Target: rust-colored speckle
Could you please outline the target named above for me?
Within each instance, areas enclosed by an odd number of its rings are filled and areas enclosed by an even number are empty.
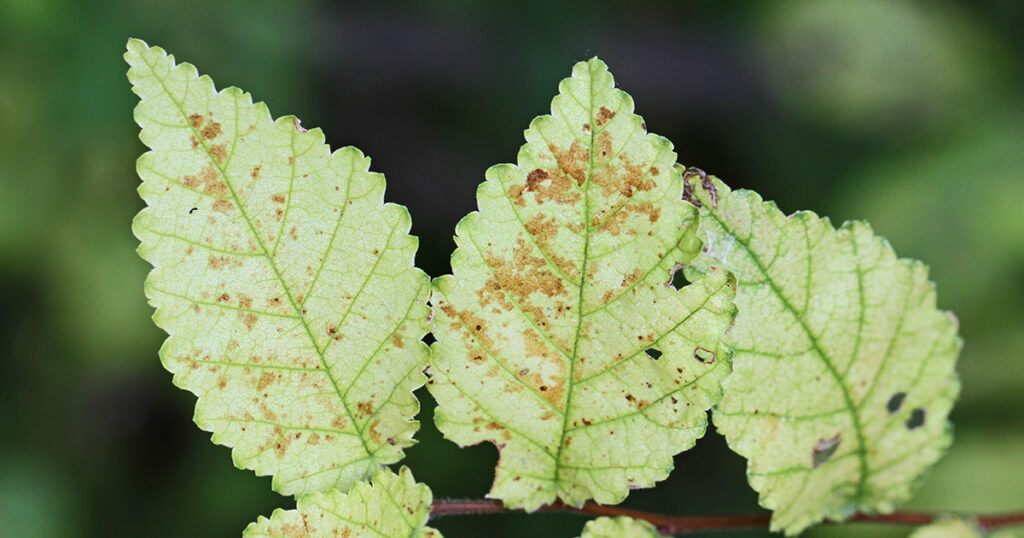
[[[217,302],[222,303],[226,303],[230,301],[230,295],[227,293],[223,293],[217,297]]]
[[[211,120],[206,123],[206,124],[202,129],[200,133],[203,138],[209,140],[211,140],[222,134],[221,123]]]
[[[195,189],[199,187],[200,182],[196,176],[188,175],[183,177],[182,182],[183,185],[191,189]]]
[[[381,444],[382,440],[382,434],[375,429],[380,425],[381,420],[378,418],[373,420],[369,429],[369,433],[370,439],[374,444]]]
[[[200,179],[203,185],[204,192],[217,196],[226,196],[228,192],[227,184],[219,180],[219,173],[211,166],[207,166],[200,172]]]
[[[525,222],[525,227],[528,233],[534,236],[540,246],[546,246],[557,235],[558,229],[556,220],[552,217],[546,217],[542,213],[537,213]]]
[[[250,309],[252,306],[252,301],[253,303],[252,297],[248,296],[244,294],[239,294],[239,307],[245,309]]]
[[[374,409],[372,401],[366,401],[362,402],[357,402],[357,410],[360,414],[364,416],[368,416],[372,414]]]
[[[243,315],[242,319],[244,323],[248,330],[252,330],[257,320],[258,319],[256,315],[250,312]]]
[[[275,445],[275,452],[278,458],[282,458],[287,451],[292,441],[292,438],[288,436],[283,436]]]
[[[252,170],[250,174],[252,179],[257,179],[259,176],[262,166],[260,165],[256,165]]]
[[[513,201],[516,206],[522,207],[526,207],[526,202],[522,195],[525,189],[523,185],[515,184],[510,186],[508,190],[508,194],[509,198]]]
[[[226,148],[224,144],[215,144],[210,147],[209,152],[215,159],[219,163],[223,163],[227,157],[227,153]]]
[[[400,335],[396,332],[397,333],[392,333],[391,337],[391,341],[394,346],[400,349],[404,347],[404,343]]]
[[[297,227],[293,226],[292,226],[289,231],[289,237],[290,237],[294,240],[298,240],[298,238]]]
[[[586,178],[586,171],[589,166],[590,152],[589,150],[581,146],[578,140],[574,140],[568,150],[563,150],[549,143],[549,149],[554,156],[558,164],[559,169],[576,181],[577,186],[581,186]]]
[[[212,205],[213,210],[227,215],[230,211],[234,209],[234,205],[232,201],[225,199],[219,199],[214,201],[213,206]]]
[[[318,445],[320,442],[321,436],[317,433],[313,433],[309,438],[308,436],[307,443],[310,445]]]
[[[203,117],[200,113],[195,113],[188,116],[188,120],[190,125],[194,128],[198,128],[203,122]]]
[[[273,202],[280,203],[282,204],[285,203],[286,199],[285,195],[280,193],[278,194],[274,194],[271,198]]]
[[[337,416],[333,422],[332,420],[331,426],[338,430],[344,430],[348,424],[347,420],[343,417]]]
[[[272,383],[273,383],[276,377],[274,373],[270,371],[264,371],[258,383],[257,388],[261,392],[265,389]]]
[[[603,106],[599,110],[595,118],[595,121],[598,126],[603,126],[606,122],[615,117],[616,113]]]

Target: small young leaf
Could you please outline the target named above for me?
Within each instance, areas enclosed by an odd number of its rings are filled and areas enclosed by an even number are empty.
[[[308,536],[317,537],[336,537],[441,538],[441,533],[427,526],[433,496],[426,485],[416,483],[408,468],[403,467],[398,475],[386,470],[379,471],[371,482],[358,482],[347,495],[336,490],[308,494],[300,497],[294,510],[275,510],[269,519],[262,516],[244,530],[244,537],[268,536],[273,537]]]
[[[734,373],[725,381],[725,395],[714,413],[714,422],[734,450],[749,459],[748,475],[764,506],[774,510],[771,528],[793,534],[826,517],[840,521],[857,511],[886,512],[908,497],[919,475],[940,457],[951,441],[947,416],[960,387],[953,369],[960,345],[955,317],[935,307],[935,291],[921,262],[898,259],[886,241],[874,235],[865,223],[853,222],[835,230],[827,220],[805,211],[788,217],[750,191],[731,192],[725,184],[700,172],[686,171],[687,190],[701,209],[701,229],[708,248],[687,270],[691,276],[721,265],[735,275],[739,284],[736,301],[739,313],[725,341],[734,351]]]
[[[490,440],[502,452],[490,496],[503,499],[507,505],[532,510],[557,498],[576,506],[591,498],[603,503],[620,503],[630,488],[649,487],[672,469],[672,456],[691,447],[706,429],[706,410],[720,399],[720,380],[730,371],[730,361],[718,342],[734,316],[734,283],[725,271],[716,271],[677,291],[670,283],[676,263],[687,263],[700,251],[695,208],[681,200],[683,179],[672,167],[675,157],[669,141],[647,132],[640,117],[633,115],[633,99],[615,87],[604,63],[596,59],[577,64],[552,103],[552,115],[533,120],[516,164],[491,167],[477,193],[479,209],[458,223],[452,275],[434,281],[432,329],[437,339],[432,349],[429,389],[438,402],[436,423],[445,436],[463,446]]]
[[[606,517],[600,517],[590,521],[585,525],[581,538],[658,538],[662,536],[653,525],[646,521],[639,520],[624,516],[614,518]]]
[[[141,100],[135,111],[143,142],[151,149],[138,160],[139,192],[148,205],[135,219],[132,228],[141,241],[140,255],[155,266],[146,282],[146,294],[156,310],[154,321],[170,334],[159,355],[178,386],[199,395],[194,421],[213,434],[214,442],[232,447],[236,465],[274,476],[274,489],[290,495],[336,488],[345,491],[354,483],[373,475],[382,465],[399,460],[419,424],[411,420],[419,408],[412,391],[423,384],[427,349],[420,341],[426,330],[428,278],[412,264],[418,242],[408,234],[410,219],[404,207],[383,203],[384,177],[368,171],[369,160],[351,146],[331,153],[319,129],[304,131],[291,116],[274,121],[265,106],[234,87],[216,93],[213,82],[189,64],[178,64],[161,49],[133,39],[128,44],[129,78]]]

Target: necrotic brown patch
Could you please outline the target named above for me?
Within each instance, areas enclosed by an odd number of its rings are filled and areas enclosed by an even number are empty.
[[[595,118],[596,124],[599,126],[603,126],[606,122],[615,117],[616,113],[603,106],[599,110]]]
[[[224,144],[216,144],[210,147],[210,154],[216,159],[218,163],[222,163],[226,159],[227,155],[226,149]]]
[[[230,201],[226,199],[219,199],[213,202],[213,210],[224,214],[228,214],[232,210],[234,209],[234,204]]]
[[[202,129],[200,133],[203,138],[208,140],[212,140],[218,136],[222,133],[221,124],[218,122],[216,122],[211,119]]]

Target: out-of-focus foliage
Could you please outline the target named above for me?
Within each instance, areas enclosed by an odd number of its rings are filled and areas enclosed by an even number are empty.
[[[959,364],[962,386],[951,450],[935,467],[907,508],[951,511],[1020,509],[1024,491],[1024,418],[1024,222],[1023,89],[1024,4],[1002,0],[749,3],[629,3],[598,9],[584,0],[545,4],[543,19],[519,2],[372,3],[276,2],[8,0],[0,3],[0,309],[0,399],[0,521],[16,536],[169,535],[234,535],[249,522],[293,501],[271,492],[269,481],[232,468],[229,452],[189,423],[194,398],[171,387],[155,353],[164,335],[152,325],[141,285],[148,266],[136,256],[129,224],[140,208],[134,158],[143,151],[131,113],[134,102],[120,55],[127,37],[143,37],[201,65],[224,85],[238,85],[326,132],[331,146],[358,145],[388,177],[388,199],[408,206],[421,243],[417,263],[433,276],[448,273],[454,224],[474,207],[474,188],[489,165],[514,159],[522,127],[550,102],[550,89],[572,62],[597,55],[616,68],[617,79],[641,104],[650,129],[672,140],[682,160],[777,201],[785,213],[808,208],[839,222],[864,218],[904,256],[925,260],[938,287],[939,308],[956,311],[965,343]],[[743,461],[711,433],[676,460],[674,473],[656,488],[631,492],[627,506],[683,514],[735,513],[757,510],[756,495],[746,484]],[[406,462],[438,497],[480,497],[489,489],[497,452],[487,445],[462,450],[445,441],[426,419]],[[576,536],[583,525],[574,515],[546,514],[441,519],[431,523],[448,536]],[[818,536],[907,536],[904,528],[856,525],[813,529]],[[433,412],[426,392],[421,419]]]

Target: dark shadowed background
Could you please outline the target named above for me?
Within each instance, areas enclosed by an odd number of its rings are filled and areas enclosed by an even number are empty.
[[[531,118],[544,113],[574,62],[597,54],[608,63],[620,87],[631,93],[650,130],[673,140],[681,162],[715,173],[736,187],[754,188],[787,212],[809,208],[836,221],[865,218],[903,254],[930,263],[941,307],[954,310],[963,324],[962,395],[953,413],[956,441],[906,508],[969,511],[1024,510],[1024,4],[1013,0],[730,3],[703,1],[670,7],[652,1],[504,3],[446,2],[359,3],[287,2],[2,0],[0,4],[0,518],[4,536],[233,536],[253,519],[294,502],[271,491],[269,478],[233,468],[228,449],[216,445],[190,421],[194,397],[175,388],[156,355],[164,334],[152,325],[141,286],[149,266],[135,255],[130,221],[143,204],[136,194],[135,158],[142,153],[122,52],[129,36],[164,47],[224,86],[238,85],[269,104],[274,115],[296,114],[306,127],[321,126],[332,146],[356,145],[388,176],[387,199],[409,207],[421,246],[417,263],[434,277],[448,272],[454,224],[475,207],[474,190],[491,164],[513,162]],[[656,489],[633,491],[625,505],[687,516],[757,511],[756,496],[746,484],[743,462],[712,429],[696,448],[676,458],[676,472]],[[482,497],[488,490],[497,453],[490,444],[463,450],[442,439],[432,424],[433,400],[420,390],[422,431],[404,463],[440,497]],[[448,536],[577,536],[585,521],[573,515],[517,515],[440,518],[435,525]],[[813,535],[907,535],[908,529],[860,525],[852,528],[819,527]]]

